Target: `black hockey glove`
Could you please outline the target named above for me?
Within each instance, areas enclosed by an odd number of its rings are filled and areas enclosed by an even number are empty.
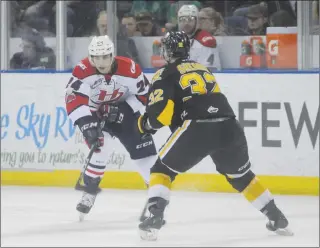
[[[97,115],[100,120],[104,120],[108,123],[120,123],[123,121],[123,117],[124,117],[123,113],[120,113],[119,108],[118,106],[106,103],[104,103],[98,108],[97,113]]]
[[[82,125],[80,129],[85,139],[86,144],[87,144],[90,150],[93,145],[96,145],[97,149],[94,151],[98,153],[102,150],[98,149],[104,145],[104,136],[101,129],[100,130],[99,123],[97,122],[92,122]]]
[[[138,120],[138,127],[139,131],[143,136],[144,137],[148,135],[154,134],[158,131],[154,129],[150,126],[150,125],[148,121],[148,116],[146,112],[145,114],[140,116]]]

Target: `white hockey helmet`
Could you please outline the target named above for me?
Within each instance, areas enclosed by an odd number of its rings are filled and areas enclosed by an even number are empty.
[[[101,73],[107,73],[109,70],[113,61],[114,55],[114,44],[111,40],[107,35],[103,35],[105,36],[94,36],[91,41],[88,48],[89,58],[90,61],[92,65],[96,67]],[[111,56],[106,56],[109,55]]]
[[[109,36],[105,35],[103,36],[94,36],[91,41],[89,45],[88,50],[90,56],[99,56],[112,54],[113,56],[114,52],[114,45]]]
[[[180,31],[184,31],[189,35],[187,36],[192,36],[198,28],[199,24],[198,19],[198,15],[199,11],[197,7],[194,5],[184,5],[179,9],[178,14],[178,23],[179,29]],[[190,20],[194,18],[195,20],[195,26],[191,28],[193,29],[191,30],[183,30],[182,21],[183,18],[190,18]]]

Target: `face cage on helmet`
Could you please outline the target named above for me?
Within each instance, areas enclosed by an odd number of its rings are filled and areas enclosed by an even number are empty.
[[[190,37],[193,36],[198,28],[198,25],[199,21],[198,23],[198,18],[194,16],[180,16],[183,17],[194,17],[195,19],[195,24],[191,33],[192,34],[186,34]],[[181,32],[179,21],[179,16],[178,18],[178,30],[180,30]]]
[[[167,62],[169,62],[171,60],[172,56],[172,53],[170,56],[168,53],[167,49],[166,49],[164,44],[162,43],[160,47],[160,56]]]

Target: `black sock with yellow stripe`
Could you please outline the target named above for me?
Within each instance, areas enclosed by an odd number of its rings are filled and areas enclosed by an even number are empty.
[[[263,208],[272,200],[273,200],[273,197],[269,190],[262,184],[257,176],[250,170],[246,174],[241,177],[237,178],[232,178],[226,177],[229,183],[238,191],[243,194],[246,199],[257,209],[262,212]]]

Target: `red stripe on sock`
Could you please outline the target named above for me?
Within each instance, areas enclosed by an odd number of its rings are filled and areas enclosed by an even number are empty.
[[[87,168],[87,171],[90,173],[101,176],[102,174],[103,176],[104,172],[98,172],[91,170]]]

